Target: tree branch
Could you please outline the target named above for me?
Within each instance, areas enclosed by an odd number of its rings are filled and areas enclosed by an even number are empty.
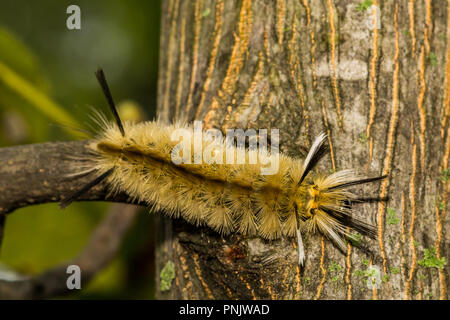
[[[115,205],[93,233],[89,242],[79,256],[75,259],[46,271],[37,276],[13,281],[0,280],[0,299],[42,299],[72,293],[67,287],[66,281],[68,276],[66,268],[70,265],[76,265],[80,267],[81,275],[82,289],[92,279],[95,274],[102,269],[114,258],[127,231],[131,226],[137,213],[137,207],[128,205]]]
[[[74,178],[67,175],[77,172],[73,169],[87,158],[89,153],[88,145],[90,141],[58,142],[2,148],[0,152],[0,215],[9,213],[19,208],[31,205],[59,201],[64,197],[85,185],[94,178],[93,174],[86,175]],[[106,184],[102,182],[81,196],[79,201],[106,201],[130,203],[126,194],[109,194]]]
[[[75,168],[88,157],[89,152],[88,145],[91,141],[77,141],[73,142],[63,142],[47,143],[4,148],[0,150],[0,247],[2,238],[6,215],[21,207],[57,201],[77,190],[95,178],[95,174],[88,174],[74,178],[67,175],[76,172]],[[44,272],[34,277],[13,281],[0,280],[0,299],[40,299],[64,294],[73,293],[66,287],[67,272],[67,266],[73,264],[78,265],[82,272],[82,283],[85,284],[114,257],[120,245],[122,238],[131,225],[136,213],[136,208],[132,206],[117,205],[112,207],[111,211],[93,233],[90,241],[82,253],[74,260]],[[78,200],[93,201],[130,202],[126,193],[110,194],[106,184],[102,182],[81,196]]]

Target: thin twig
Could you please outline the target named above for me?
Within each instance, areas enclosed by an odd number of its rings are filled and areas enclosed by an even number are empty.
[[[137,214],[137,207],[131,205],[117,204],[112,207],[110,212],[104,219],[92,234],[89,242],[79,256],[73,260],[46,271],[36,276],[12,281],[0,280],[0,299],[41,299],[64,295],[72,293],[77,290],[69,290],[67,286],[67,267],[70,265],[77,265],[81,271],[81,289],[101,270],[113,259],[119,249],[124,236],[131,226]]]

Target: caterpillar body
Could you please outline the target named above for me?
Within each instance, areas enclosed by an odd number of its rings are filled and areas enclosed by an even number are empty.
[[[117,122],[103,121],[102,130],[91,144],[92,152],[89,168],[80,168],[80,172],[95,171],[99,176],[88,185],[62,201],[61,206],[65,207],[94,185],[105,179],[113,192],[124,192],[133,199],[164,212],[170,217],[183,219],[198,226],[205,225],[224,235],[237,232],[247,236],[258,236],[265,239],[278,239],[282,237],[297,237],[299,254],[299,264],[303,264],[305,258],[301,234],[319,231],[330,239],[342,250],[346,249],[345,237],[352,237],[351,230],[375,239],[376,235],[375,227],[352,216],[352,203],[362,200],[347,188],[351,186],[376,181],[385,177],[359,178],[350,169],[327,174],[316,173],[312,170],[328,150],[326,135],[322,134],[317,137],[304,161],[280,154],[278,171],[271,175],[261,175],[261,169],[263,165],[253,149],[246,150],[246,159],[256,156],[256,163],[231,164],[203,163],[199,164],[173,163],[172,152],[178,142],[171,139],[173,131],[185,127],[180,124],[166,125],[158,121],[136,123],[120,121],[102,71],[98,70],[97,75]],[[213,142],[216,147],[226,150],[234,147],[222,140]],[[206,135],[202,142],[205,147],[213,143]]]

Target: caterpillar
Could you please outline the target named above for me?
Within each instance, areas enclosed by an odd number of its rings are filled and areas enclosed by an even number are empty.
[[[81,189],[63,199],[59,207],[64,208],[104,179],[112,192],[124,192],[133,200],[163,212],[173,218],[181,218],[196,226],[206,226],[224,235],[236,232],[248,237],[259,237],[271,240],[287,237],[296,237],[298,246],[298,264],[303,265],[305,258],[302,233],[320,232],[332,241],[343,251],[346,247],[345,239],[354,236],[354,232],[376,239],[375,227],[353,216],[353,205],[358,202],[370,201],[375,198],[362,198],[350,191],[348,187],[379,181],[387,176],[368,177],[358,177],[352,170],[341,170],[330,174],[318,173],[313,170],[319,161],[329,150],[326,135],[322,133],[314,141],[305,159],[301,160],[280,153],[278,170],[274,174],[266,175],[260,173],[264,165],[256,150],[240,146],[236,148],[222,139],[213,142],[206,136],[201,139],[204,145],[228,151],[246,151],[246,161],[254,156],[258,160],[253,163],[228,164],[220,163],[174,163],[172,156],[178,142],[171,139],[172,133],[179,129],[192,130],[192,126],[180,124],[166,125],[159,121],[138,122],[121,122],[103,72],[100,68],[96,75],[105,95],[115,121],[101,120],[101,130],[90,145],[92,152],[87,165],[77,168],[79,175],[94,171],[97,177]]]

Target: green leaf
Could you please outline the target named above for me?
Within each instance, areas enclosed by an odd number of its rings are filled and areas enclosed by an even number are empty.
[[[49,86],[43,76],[39,66],[38,60],[25,45],[20,42],[15,35],[0,27],[0,109],[18,111],[30,124],[33,136],[42,131],[46,132],[49,128],[36,128],[36,114],[41,114],[59,124],[80,127],[74,117],[70,114],[60,105],[51,99],[48,94]]]
[[[44,92],[48,92],[49,85],[43,76],[40,68],[38,59],[36,57],[16,36],[5,29],[0,27],[0,60],[10,68],[19,74],[28,81],[32,83],[42,91]]]
[[[20,75],[4,64],[0,60],[0,81],[11,90],[26,100],[34,107],[50,118],[61,124],[69,124],[73,125],[77,123],[75,119],[69,114],[59,105],[53,101],[45,94],[35,86]]]

